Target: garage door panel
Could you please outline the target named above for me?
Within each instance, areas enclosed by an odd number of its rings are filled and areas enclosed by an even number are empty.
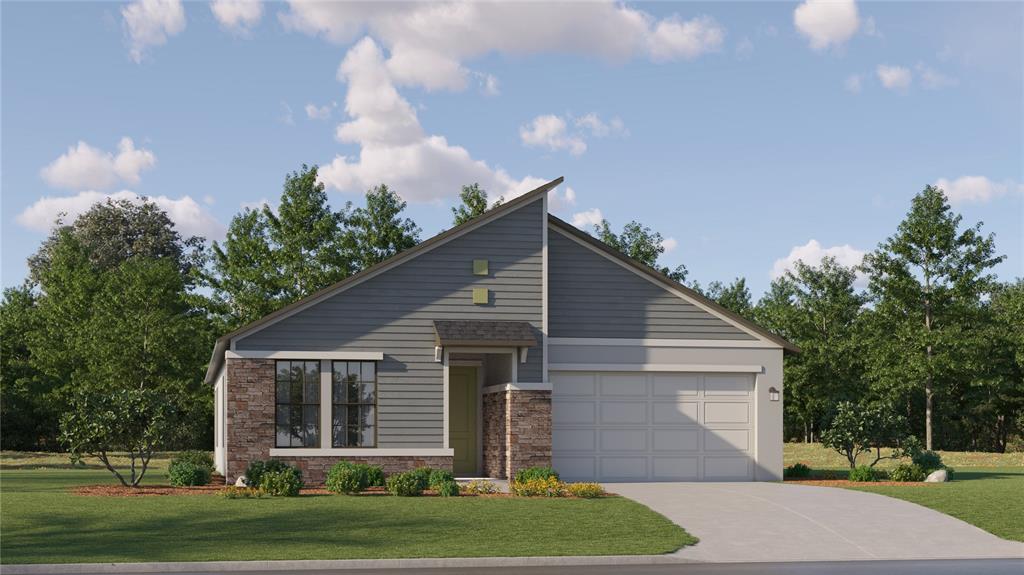
[[[699,458],[695,456],[689,457],[659,457],[652,458],[653,462],[653,470],[652,479],[664,481],[684,481],[695,480],[699,478]]]
[[[691,402],[657,402],[653,404],[653,423],[657,424],[694,425],[698,424],[699,420],[698,415],[698,404],[695,400]]]
[[[717,429],[717,430],[704,430],[704,450],[710,452],[733,451],[748,451],[750,448],[750,431],[746,429]]]
[[[648,448],[647,443],[648,431],[645,429],[603,429],[599,431],[600,443],[600,449],[603,451],[634,451],[645,452]]]
[[[552,440],[553,451],[590,452],[597,451],[597,444],[596,439],[597,431],[593,429],[564,429],[554,428]]]
[[[750,404],[745,402],[720,402],[706,401],[703,406],[704,408],[704,424],[746,424],[750,423]]]
[[[653,437],[653,450],[657,452],[672,451],[680,451],[695,452],[699,450],[700,430],[696,428],[692,429],[659,429],[655,428],[652,433]]]
[[[603,401],[599,403],[600,419],[600,423],[605,424],[647,424],[647,410],[648,406],[647,402]]]
[[[553,373],[553,465],[566,480],[629,481],[723,481],[752,479],[754,467],[754,377],[750,374],[652,372],[594,372],[590,373]]]

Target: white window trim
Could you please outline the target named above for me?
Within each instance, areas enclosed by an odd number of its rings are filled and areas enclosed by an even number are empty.
[[[646,339],[624,338],[566,338],[550,338],[550,345],[567,346],[631,346],[654,347],[676,347],[681,348],[694,347],[717,348],[744,348],[783,349],[776,344],[757,340],[726,340],[704,339]]]
[[[225,351],[226,358],[235,359],[264,359],[303,360],[309,361],[316,360],[338,360],[361,361],[381,361],[385,358],[383,352],[375,351],[271,351],[249,350]]]
[[[613,372],[704,372],[727,373],[764,373],[764,367],[760,365],[734,365],[712,364],[607,364],[585,363],[554,363],[550,365],[550,371],[590,371]]]
[[[447,456],[454,455],[454,450],[449,448],[272,448],[269,452],[270,457],[336,456]]]

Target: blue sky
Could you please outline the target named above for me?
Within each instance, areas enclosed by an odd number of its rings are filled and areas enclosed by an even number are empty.
[[[25,258],[37,248],[57,212],[78,213],[107,195],[156,197],[183,231],[217,239],[240,207],[278,198],[284,175],[306,163],[319,164],[333,204],[354,201],[373,183],[389,183],[410,201],[409,213],[429,236],[449,225],[459,184],[480,181],[494,195],[514,195],[557,175],[567,178],[554,203],[556,215],[583,225],[600,214],[617,228],[634,218],[671,238],[665,263],[684,263],[700,283],[745,276],[756,296],[796,257],[813,263],[828,252],[851,264],[894,231],[914,195],[927,184],[941,182],[968,223],[982,220],[1008,258],[997,270],[1003,280],[1024,275],[1023,5],[1019,3],[629,3],[467,5],[184,3],[150,0],[132,3],[2,3],[2,282],[9,287],[25,278]]]

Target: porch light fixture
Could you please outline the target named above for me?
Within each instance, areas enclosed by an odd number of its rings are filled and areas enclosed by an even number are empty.
[[[780,397],[779,391],[774,387],[770,387],[768,391],[770,401],[774,402],[779,401]]]
[[[434,361],[440,363],[443,359],[443,348],[440,346],[435,346],[434,351]]]

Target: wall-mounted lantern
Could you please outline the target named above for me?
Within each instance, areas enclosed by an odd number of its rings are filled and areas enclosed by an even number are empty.
[[[439,346],[435,346],[434,351],[434,361],[440,363],[443,361],[443,347]]]
[[[774,402],[779,401],[780,397],[779,390],[774,387],[770,387],[768,391],[770,401]]]

